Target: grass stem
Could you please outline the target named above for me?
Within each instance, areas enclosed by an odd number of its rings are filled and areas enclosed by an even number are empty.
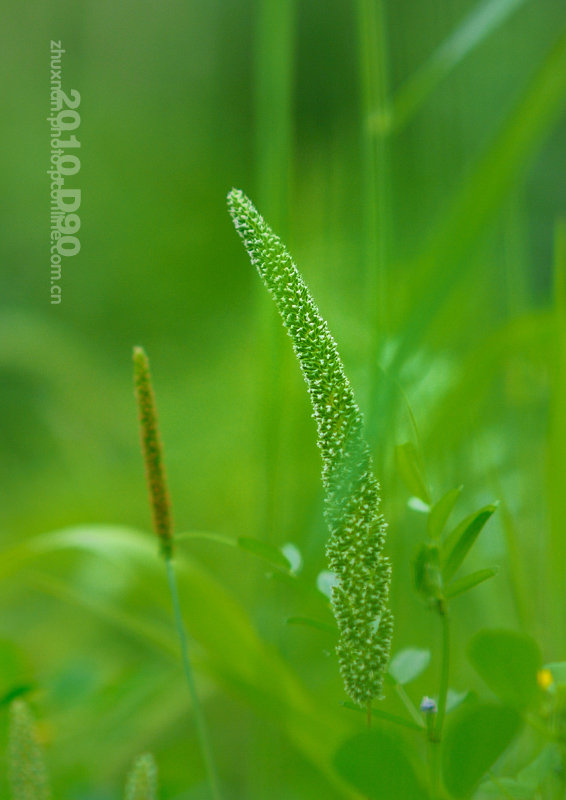
[[[176,628],[180,643],[183,667],[190,695],[197,734],[206,767],[211,796],[215,800],[220,800],[221,797],[216,769],[206,723],[199,700],[189,655],[188,642],[181,611],[177,582],[172,559],[169,557],[165,557],[167,575],[173,608]]]
[[[443,726],[446,712],[449,679],[450,657],[450,622],[447,608],[442,608],[440,612],[442,627],[442,656],[438,705],[438,712],[434,734],[437,742],[441,742]]]

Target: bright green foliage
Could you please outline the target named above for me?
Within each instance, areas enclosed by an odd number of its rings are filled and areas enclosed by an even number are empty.
[[[540,649],[534,639],[527,635],[507,630],[482,630],[472,638],[469,650],[469,657],[476,670],[493,692],[505,703],[520,709],[526,708],[535,698],[537,691],[537,672],[542,664]]]
[[[497,574],[497,570],[491,568],[479,570],[454,581],[453,577],[467,557],[482,530],[497,508],[496,504],[491,504],[471,514],[464,519],[449,533],[443,535],[444,528],[461,492],[461,486],[447,493],[428,510],[427,538],[418,550],[414,563],[414,576],[416,589],[430,605],[440,610],[445,609],[445,600],[463,594]]]
[[[42,751],[36,736],[32,715],[26,703],[20,700],[12,702],[10,725],[10,775],[12,790],[12,800],[49,800],[51,795]]]
[[[157,796],[157,768],[152,754],[144,754],[137,758],[128,777],[126,788],[125,800],[156,800]]]
[[[418,779],[411,761],[406,754],[401,740],[385,733],[382,729],[376,729],[358,734],[347,740],[336,753],[334,763],[339,773],[362,793],[365,797],[378,800],[428,800],[428,795]]]
[[[373,474],[370,453],[364,437],[362,417],[343,369],[336,345],[305,284],[280,239],[274,234],[247,197],[237,190],[232,190],[228,197],[229,208],[236,227],[252,260],[276,304],[291,339],[308,387],[318,431],[318,443],[322,453],[326,507],[325,514],[330,533],[327,549],[328,564],[338,580],[332,591],[332,603],[340,631],[337,653],[347,693],[358,703],[364,704],[381,695],[384,676],[389,657],[392,632],[392,616],[387,604],[390,584],[390,563],[383,553],[386,525],[379,511],[379,486]]]
[[[465,705],[457,712],[447,727],[443,750],[443,776],[446,787],[455,798],[470,798],[483,776],[505,750],[520,730],[521,718],[514,710],[493,704],[482,703],[469,707]]]

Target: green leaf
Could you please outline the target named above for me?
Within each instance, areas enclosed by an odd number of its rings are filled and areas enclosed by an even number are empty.
[[[537,672],[541,664],[541,656],[537,643],[529,636],[512,631],[495,629],[481,631],[472,639],[469,650],[469,658],[475,669],[489,687],[503,702],[516,708],[525,709],[537,694]]]
[[[287,624],[305,626],[317,629],[328,633],[337,634],[338,630],[335,625],[323,622],[303,616],[293,616],[286,620]]]
[[[429,514],[427,526],[428,534],[432,539],[439,539],[454,507],[460,496],[463,487],[461,486],[452,490],[447,493],[431,507]]]
[[[398,684],[404,685],[412,681],[425,671],[429,665],[431,657],[430,651],[425,649],[409,648],[400,651],[393,656],[389,666],[389,673]]]
[[[484,783],[476,796],[477,800],[491,799],[502,800],[533,800],[533,791],[532,787],[519,781],[505,777],[489,780]]]
[[[334,763],[338,773],[363,794],[367,798],[379,800],[399,800],[403,798],[414,800],[428,800],[428,794],[419,782],[414,768],[407,756],[401,741],[377,729],[355,735],[344,743],[335,754]]]
[[[421,733],[423,728],[412,721],[384,711],[372,707],[371,712],[372,716],[387,721],[391,722],[400,726],[415,730]],[[342,705],[348,709],[366,715],[368,710],[350,701],[345,701]]]
[[[270,563],[271,565],[288,572],[291,566],[288,560],[278,548],[264,541],[250,537],[240,536],[237,541],[240,548],[257,556]]]
[[[531,792],[537,789],[550,774],[559,774],[562,767],[562,760],[559,744],[551,743],[545,746],[534,760],[518,773],[517,779],[531,788]]]
[[[425,503],[430,506],[430,495],[426,483],[420,458],[416,447],[411,441],[404,444],[397,445],[395,449],[395,458],[399,473],[405,485],[409,491]]]
[[[447,693],[446,707],[446,711],[449,712],[453,711],[473,696],[469,690],[461,691],[449,689]]]
[[[419,248],[418,258],[411,271],[414,282],[411,294],[414,299],[405,316],[404,337],[389,371],[397,373],[407,357],[415,351],[416,343],[423,340],[426,331],[438,315],[444,304],[466,278],[473,263],[467,256],[482,240],[482,236],[506,200],[509,194],[559,117],[566,94],[566,31],[559,31],[559,37],[543,58],[540,67],[525,89],[523,95],[512,114],[508,115],[502,128],[492,140],[469,180],[462,184],[458,192],[447,204],[447,211],[425,245]],[[456,263],[461,266],[457,271],[449,268]],[[451,280],[446,280],[450,270]]]
[[[448,598],[454,598],[470,590],[485,581],[494,576],[498,573],[498,569],[493,568],[487,569],[479,570],[469,575],[451,583],[445,590],[445,596]]]
[[[467,798],[471,796],[486,772],[506,749],[516,736],[521,726],[521,718],[515,710],[492,704],[479,704],[471,707],[463,706],[449,718],[444,739],[442,767],[443,776],[446,787],[456,798]]]
[[[425,503],[430,504],[430,497],[424,477],[420,459],[415,445],[411,442],[408,442],[395,448],[395,452],[397,467],[400,475],[410,492]]]
[[[156,800],[157,796],[157,769],[152,754],[144,754],[136,760],[128,778],[126,789],[126,800]]]
[[[497,504],[490,504],[464,519],[452,532],[445,541],[442,550],[442,571],[445,582],[449,581],[460,567],[483,528],[497,508]]]
[[[550,671],[554,680],[557,684],[566,685],[566,662],[553,662],[555,663],[550,663],[544,666],[544,668]]]
[[[484,0],[473,7],[470,12],[400,89],[393,103],[393,126],[396,131],[400,130],[422,106],[431,92],[441,80],[445,79],[459,63],[507,19],[526,0]]]

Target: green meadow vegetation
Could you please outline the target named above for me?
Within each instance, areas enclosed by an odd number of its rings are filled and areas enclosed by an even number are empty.
[[[563,142],[566,131],[566,14],[556,0],[293,0],[194,0],[160,5],[66,1],[4,6],[5,48],[0,58],[14,70],[6,101],[22,110],[5,118],[2,169],[10,205],[1,245],[7,269],[0,316],[0,460],[2,467],[0,594],[0,797],[15,800],[339,800],[564,800],[566,791],[566,207]],[[81,252],[63,261],[62,304],[49,305],[47,165],[49,36],[64,42],[63,85],[81,92]]]

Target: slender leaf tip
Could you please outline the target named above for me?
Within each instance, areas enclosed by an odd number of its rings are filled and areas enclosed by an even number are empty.
[[[164,464],[163,451],[159,430],[157,412],[148,358],[142,347],[133,347],[134,382],[139,418],[141,444],[146,474],[154,530],[159,539],[161,552],[165,558],[171,558],[173,551],[173,537],[169,495]]]

